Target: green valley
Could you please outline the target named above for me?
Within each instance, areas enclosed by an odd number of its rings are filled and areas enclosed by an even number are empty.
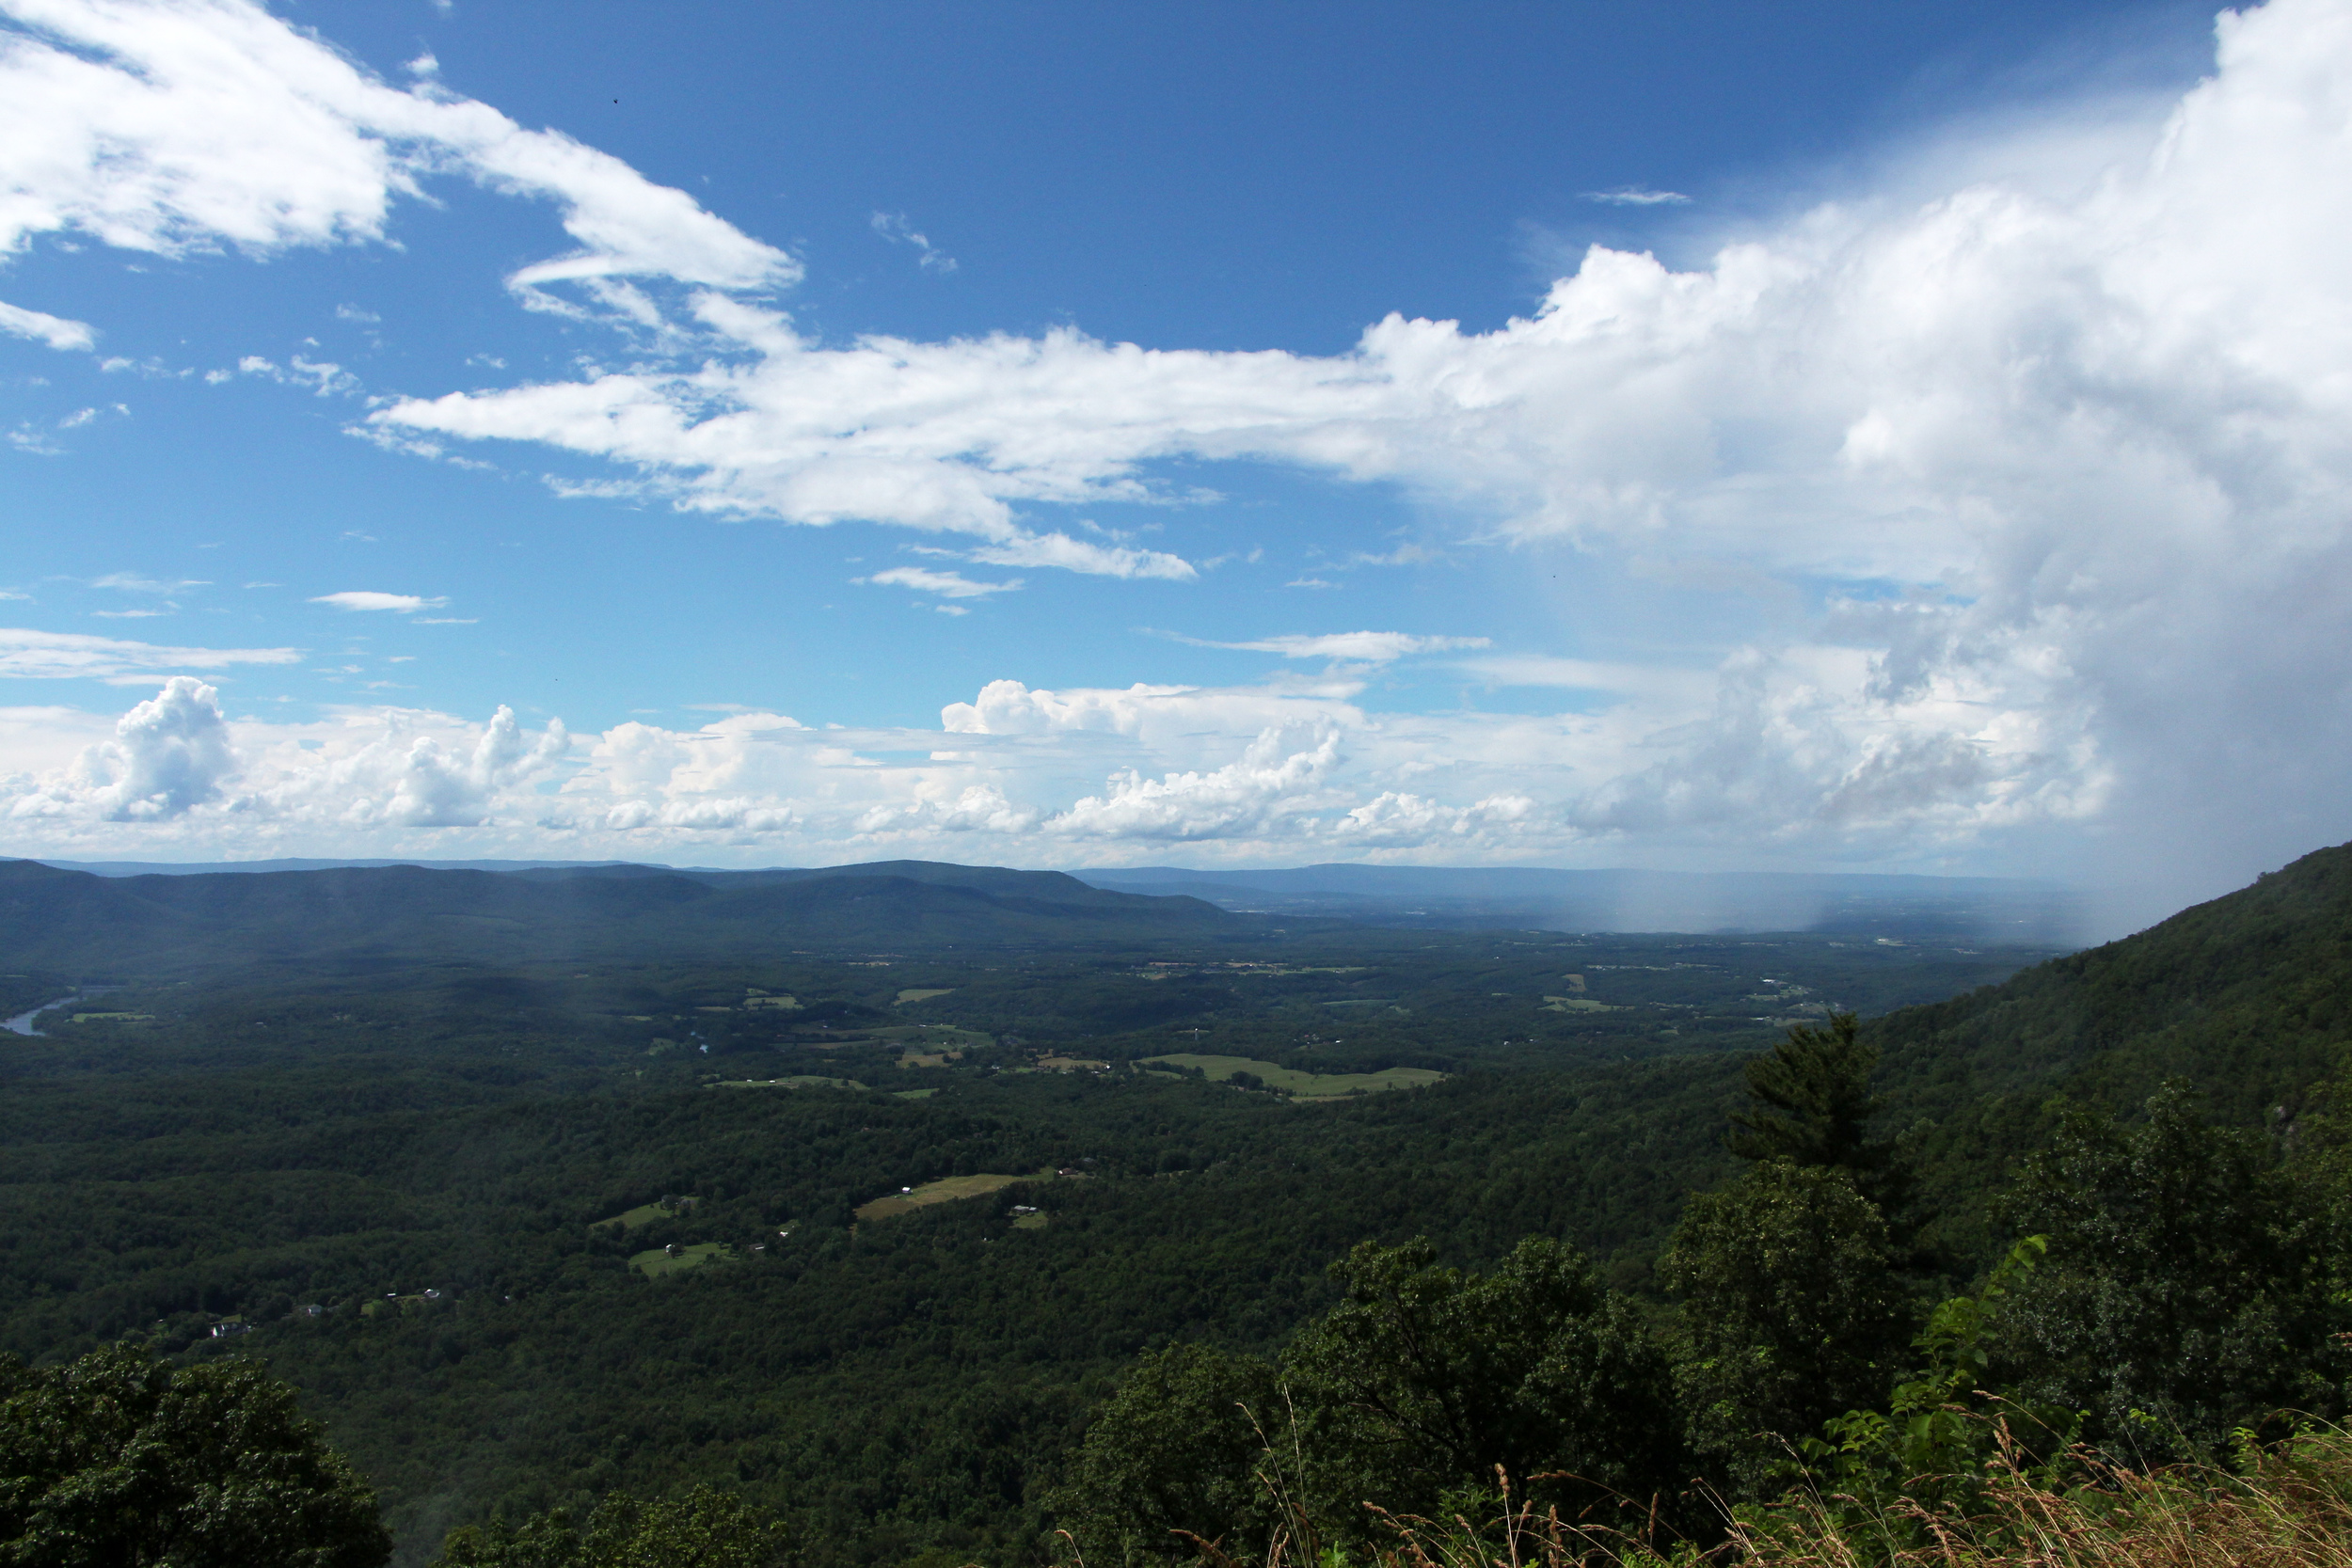
[[[2133,1117],[2169,1078],[2197,1086],[2220,1123],[2273,1138],[2328,1124],[2317,1086],[2337,1069],[2352,917],[2352,860],[2332,849],[2129,941],[2080,954],[1788,933],[1655,935],[1416,929],[1109,911],[1087,941],[1057,946],[1019,910],[984,943],[969,913],[932,934],[836,924],[830,949],[805,937],[858,878],[826,879],[777,942],[627,952],[525,922],[491,954],[445,943],[427,872],[382,879],[403,919],[279,941],[310,895],[228,890],[195,954],[157,946],[156,925],[76,913],[52,873],[32,879],[51,959],[107,990],[103,1006],[56,1010],[0,1057],[0,1347],[44,1365],[123,1341],[192,1364],[253,1357],[288,1381],[382,1497],[402,1563],[423,1563],[452,1526],[712,1484],[789,1520],[810,1565],[1035,1561],[1059,1521],[1091,1518],[1066,1490],[1117,1429],[1104,1400],[1184,1346],[1248,1378],[1290,1363],[1359,1287],[1329,1271],[1367,1244],[1486,1277],[1532,1237],[1574,1247],[1597,1291],[1667,1333],[1694,1286],[1684,1224],[1694,1194],[1737,1193],[1744,1164],[1724,1141],[1754,1062],[1789,1035],[1858,1011],[1904,1169],[1902,1303],[1969,1288],[2016,1234],[1994,1201],[2077,1113]],[[928,868],[908,899],[956,890],[955,868]],[[466,886],[458,903],[524,907]],[[195,894],[136,895],[167,912]]]

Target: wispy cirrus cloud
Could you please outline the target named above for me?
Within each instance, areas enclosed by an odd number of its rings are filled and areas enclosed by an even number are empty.
[[[91,587],[146,594],[164,596],[181,594],[192,589],[210,586],[205,579],[187,579],[167,580],[128,572],[117,572],[99,577],[90,580]]]
[[[88,324],[0,302],[0,333],[42,342],[52,349],[63,351],[94,349],[97,333]]]
[[[299,662],[303,655],[298,648],[214,648],[172,646],[96,636],[19,628],[0,628],[0,677],[45,679],[93,678],[117,682],[147,676],[150,673],[193,670],[218,670],[243,665],[286,665]]]
[[[881,586],[897,586],[957,600],[980,598],[998,594],[1018,591],[1023,585],[1022,579],[995,582],[969,579],[955,572],[944,572],[912,566],[892,568],[852,580],[861,583]]]
[[[248,355],[240,358],[235,373],[258,377],[286,385],[307,387],[317,397],[357,393],[362,386],[358,377],[332,361],[314,360],[298,354],[292,356],[284,367],[263,356]],[[215,384],[230,379],[232,372],[217,371],[207,373],[206,381]]]
[[[130,411],[126,404],[117,403],[104,406],[87,405],[49,420],[26,420],[3,434],[8,444],[23,453],[42,456],[63,456],[67,450],[59,438],[66,433],[83,428],[107,417],[127,417]]]
[[[1423,544],[1408,541],[1398,545],[1386,551],[1372,552],[1359,551],[1350,554],[1343,564],[1350,568],[1368,566],[1406,566],[1429,563],[1444,559],[1440,552]]]
[[[308,602],[327,605],[346,611],[364,612],[393,612],[412,615],[419,611],[445,607],[450,601],[445,597],[433,597],[372,591],[343,591],[311,597]]]
[[[1626,186],[1613,189],[1582,193],[1582,199],[1598,204],[1621,206],[1645,207],[1691,204],[1692,198],[1681,192],[1639,186]]]
[[[1096,545],[1057,531],[1042,534],[1017,532],[1002,542],[977,546],[965,552],[969,559],[988,564],[1057,568],[1083,574],[1119,578],[1190,581],[1199,577],[1193,564],[1173,554],[1124,546]]]
[[[1704,701],[1715,688],[1719,673],[1710,668],[1683,668],[1627,661],[1604,661],[1527,654],[1498,654],[1458,660],[1459,667],[1481,682],[1497,687],[1544,688],[1639,695],[1668,700],[1684,706]]]
[[[1275,654],[1286,658],[1319,658],[1365,663],[1386,663],[1415,655],[1490,647],[1491,640],[1486,637],[1433,636],[1395,632],[1359,631],[1329,634],[1284,634],[1250,641],[1218,641],[1168,633],[1170,639],[1195,646]]]
[[[924,270],[943,275],[954,272],[958,265],[955,259],[932,245],[925,234],[913,229],[906,214],[877,212],[872,214],[871,226],[875,232],[892,243],[912,245],[917,251],[918,265]]]

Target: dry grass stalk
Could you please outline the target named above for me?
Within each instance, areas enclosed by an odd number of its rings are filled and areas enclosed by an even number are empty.
[[[2141,1472],[2088,1450],[2074,1455],[2072,1483],[2061,1491],[2035,1482],[2007,1441],[1990,1464],[1980,1502],[1966,1515],[1932,1512],[1906,1499],[1874,1530],[1867,1520],[1858,1531],[1831,1498],[1809,1498],[1770,1523],[1735,1522],[1732,1542],[1740,1557],[1760,1568],[2352,1568],[2352,1436],[2330,1431],[2310,1433],[2274,1449],[2249,1449],[2244,1473],[2194,1465]]]
[[[1722,1510],[1725,1537],[1716,1545],[1659,1542],[1655,1510],[1642,1529],[1623,1529],[1509,1504],[1488,1522],[1382,1516],[1397,1534],[1370,1568],[2352,1568],[2352,1433],[2310,1433],[2274,1449],[2248,1449],[2241,1473],[2210,1466],[2174,1466],[2143,1473],[2088,1450],[2075,1454],[2071,1484],[2059,1491],[2037,1482],[2007,1442],[1988,1466],[1985,1489],[1967,1514],[1931,1511],[1909,1499],[1874,1517],[1849,1497],[1802,1494],[1770,1512]],[[1332,1562],[1293,1558],[1280,1568],[1336,1568]],[[1214,1568],[1240,1568],[1223,1559]]]

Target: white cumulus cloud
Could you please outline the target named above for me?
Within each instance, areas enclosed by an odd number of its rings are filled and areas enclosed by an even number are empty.
[[[1845,855],[2001,843],[2025,865],[2046,865],[2050,846],[2139,835],[2211,887],[2352,830],[2338,781],[2352,768],[2352,278],[2341,262],[2352,198],[2352,3],[2279,0],[2218,18],[2216,71],[2147,128],[2082,135],[2061,109],[2000,135],[1999,173],[1920,194],[1935,168],[1970,165],[1958,154],[1727,245],[1697,267],[1597,245],[1530,315],[1487,332],[1391,315],[1343,356],[1193,352],[1102,341],[1074,330],[928,343],[882,338],[826,347],[771,309],[710,298],[702,323],[739,346],[735,358],[392,404],[376,420],[449,438],[526,440],[606,458],[693,507],[819,524],[858,517],[1006,542],[1028,507],[1163,497],[1152,467],[1169,459],[1259,460],[1401,486],[1511,546],[1704,562],[1799,586],[1821,612],[1740,653],[1695,708],[1645,694],[1650,759],[1579,806],[1586,824],[1692,843],[1839,846]]]
[[[1922,168],[1743,236],[1691,266],[1597,245],[1525,316],[1486,332],[1391,314],[1339,356],[1151,349],[1067,330],[942,341],[818,341],[756,293],[792,280],[798,263],[606,155],[428,86],[394,89],[255,7],[228,0],[0,0],[18,26],[0,45],[0,252],[49,232],[161,253],[376,241],[393,203],[442,169],[554,205],[576,248],[509,279],[531,308],[600,314],[648,346],[620,370],[394,402],[366,419],[397,439],[521,442],[602,460],[619,483],[691,509],[820,526],[860,519],[961,536],[958,553],[985,564],[1180,580],[1198,570],[1179,555],[1076,540],[1036,520],[1040,508],[1180,499],[1166,464],[1252,460],[1400,488],[1498,547],[1699,562],[1784,587],[1809,609],[1747,646],[1676,655],[1648,681],[1511,649],[1491,655],[1486,678],[1598,690],[1598,711],[1537,718],[1365,716],[1344,687],[1055,692],[998,682],[943,715],[941,762],[909,771],[791,731],[644,741],[720,756],[762,788],[661,790],[784,801],[806,832],[921,803],[934,822],[972,787],[993,786],[1041,832],[1258,835],[1268,844],[1481,811],[1476,829],[1532,845],[1600,842],[1865,858],[2006,846],[2014,864],[2046,869],[2055,846],[2136,843],[2218,886],[2352,829],[2340,781],[2352,769],[2352,278],[2341,260],[2352,202],[2352,0],[2282,0],[2219,17],[2216,71],[2147,127],[2082,135],[2062,112],[2002,134],[1999,159],[1932,190]],[[625,760],[613,731],[581,776],[603,780]],[[992,771],[1020,744],[1046,757],[1018,779]]]
[[[399,708],[354,712],[334,724],[304,726],[231,720],[222,709],[217,689],[191,676],[173,676],[151,697],[121,716],[109,738],[87,745],[66,768],[0,775],[0,815],[20,837],[43,837],[61,849],[191,847],[262,849],[289,841],[493,826],[498,814],[525,809],[528,786],[567,757],[572,742],[559,721],[532,737],[505,706],[482,726]],[[8,736],[27,751],[31,737]]]
[[[69,709],[0,709],[0,809],[20,849],[80,856],[418,852],[658,858],[675,852],[762,863],[858,852],[1024,862],[1134,856],[1174,843],[1219,859],[1320,853],[1525,855],[1578,843],[1564,811],[1577,780],[1542,756],[1576,740],[1544,721],[1483,718],[1397,722],[1363,713],[1344,681],[1218,689],[1168,686],[1061,692],[993,682],[976,703],[949,705],[938,729],[815,730],[779,713],[741,710],[692,730],[627,721],[578,744],[558,721],[532,735],[503,706],[485,724],[418,709],[354,707],[307,724],[227,716],[213,687],[178,676],[113,724]]]
[[[1279,818],[1304,813],[1314,805],[1317,789],[1339,761],[1339,736],[1332,729],[1312,736],[1294,736],[1279,729],[1267,729],[1253,739],[1241,757],[1219,768],[1148,777],[1131,768],[1113,775],[1103,794],[1080,799],[1051,821],[1051,830],[1071,836],[1142,840],[1183,840],[1290,836],[1279,831]]]
[[[513,272],[508,284],[532,309],[638,314],[629,278],[659,278],[721,289],[779,287],[799,277],[799,263],[614,159],[557,132],[526,130],[494,109],[439,89],[426,73],[413,88],[395,88],[248,0],[4,0],[0,67],[0,256],[19,251],[37,234],[80,234],[119,248],[171,256],[229,247],[258,255],[286,248],[382,241],[395,199],[419,197],[430,177],[455,172],[501,193],[552,200],[573,249]],[[67,347],[88,347],[87,326],[11,306],[0,327]]]
[[[118,724],[114,741],[85,752],[76,768],[77,782],[87,787],[87,804],[105,819],[116,821],[177,817],[219,795],[223,782],[238,768],[214,688],[189,676],[172,676],[155,696],[135,706]]]

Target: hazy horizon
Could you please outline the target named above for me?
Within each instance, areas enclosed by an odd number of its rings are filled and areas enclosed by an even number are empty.
[[[2157,909],[2125,924],[2120,898],[2032,879],[1950,878],[1904,873],[1654,872],[1634,868],[1376,866],[1330,863],[1296,867],[1005,867],[996,869],[1052,872],[1123,892],[1189,895],[1245,912],[1337,917],[1384,925],[1431,925],[1449,929],[1525,927],[1611,932],[1684,932],[1848,930],[2042,947],[2106,941],[2176,911]],[[258,873],[402,866],[502,873],[623,867],[695,876],[851,870],[903,863],[850,862],[818,866],[705,867],[623,861],[437,860],[414,856],[407,860],[262,859],[240,862],[79,862],[53,857],[39,863],[106,877]]]

